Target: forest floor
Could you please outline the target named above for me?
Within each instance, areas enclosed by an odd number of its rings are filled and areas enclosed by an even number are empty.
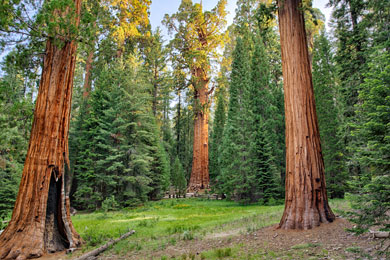
[[[365,259],[386,259],[376,255],[381,241],[372,239],[369,235],[356,236],[345,230],[353,225],[339,215],[350,207],[345,200],[331,200],[331,207],[339,217],[334,223],[324,224],[317,228],[305,231],[288,231],[277,229],[277,224],[283,211],[283,206],[264,206],[256,205],[242,206],[233,202],[210,200],[188,199],[173,199],[150,203],[135,209],[117,212],[80,214],[73,217],[74,225],[86,243],[83,248],[72,255],[56,255],[54,259],[69,259],[74,258],[103,244],[111,238],[116,238],[131,228],[137,232],[132,236],[118,243],[97,258],[101,260],[122,259],[220,259]]]

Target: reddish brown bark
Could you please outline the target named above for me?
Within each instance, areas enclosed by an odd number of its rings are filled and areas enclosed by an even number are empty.
[[[68,153],[68,134],[75,63],[76,43],[72,41],[65,41],[59,48],[52,40],[48,40],[46,46],[46,52],[35,110],[33,123],[27,155],[17,198],[11,221],[0,237],[0,259],[23,259],[39,257],[48,252],[54,252],[78,246],[82,240],[73,227],[70,217],[69,197],[65,194],[66,174],[66,168],[69,164]],[[76,11],[79,17],[81,0],[75,0]]]
[[[94,51],[92,50],[90,50],[87,57],[85,71],[85,76],[83,88],[83,97],[86,98],[88,97],[91,90],[91,72],[93,59],[94,55]]]
[[[283,75],[284,83],[286,130],[286,186],[285,209],[279,227],[285,229],[310,229],[323,223],[332,222],[335,218],[328,204],[325,182],[324,165],[321,149],[319,132],[315,104],[307,44],[306,39],[303,14],[300,10],[301,0],[284,0],[279,2],[279,26],[281,42]]]
[[[209,188],[209,169],[208,146],[208,128],[209,106],[209,99],[208,78],[203,69],[197,68],[194,73],[195,78],[197,79],[197,83],[195,87],[195,110],[194,129],[193,152],[192,170],[188,190],[191,192],[195,192],[200,190]]]

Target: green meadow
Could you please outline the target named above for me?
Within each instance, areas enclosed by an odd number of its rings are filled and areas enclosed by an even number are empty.
[[[268,206],[256,204],[250,205],[241,205],[235,202],[217,200],[195,199],[172,199],[148,203],[140,207],[120,211],[108,212],[80,213],[72,218],[75,227],[85,242],[82,252],[91,250],[105,243],[110,239],[114,239],[130,230],[136,230],[135,234],[113,246],[107,253],[117,255],[125,255],[135,251],[145,251],[150,252],[163,250],[168,246],[174,246],[180,241],[208,238],[216,234],[226,233],[236,235],[253,232],[261,228],[278,223],[283,211],[284,205]],[[230,256],[239,250],[239,245],[235,248],[224,248],[201,253],[209,259],[218,259],[224,256]],[[332,205],[333,210],[344,209],[348,206],[344,200],[333,200]]]

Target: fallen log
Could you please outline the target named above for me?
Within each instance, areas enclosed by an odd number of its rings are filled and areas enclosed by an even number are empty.
[[[97,256],[106,250],[111,246],[120,241],[130,236],[136,232],[133,230],[123,234],[121,237],[117,238],[119,239],[111,240],[104,245],[98,248],[83,255],[73,260],[87,260],[91,258],[93,258]]]
[[[390,232],[380,231],[374,231],[370,230],[370,233],[373,234],[374,239],[375,238],[389,238],[390,236]]]

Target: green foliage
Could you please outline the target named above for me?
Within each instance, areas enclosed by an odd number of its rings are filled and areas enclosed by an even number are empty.
[[[390,101],[390,55],[387,48],[390,46],[390,41],[386,41],[382,46],[375,48],[372,54],[372,62],[369,63],[369,70],[367,74],[359,96],[361,102],[357,108],[357,112],[359,116],[359,124],[355,125],[354,135],[359,137],[359,145],[355,150],[358,161],[362,166],[362,174],[355,177],[351,183],[352,191],[349,197],[351,200],[354,211],[350,212],[351,220],[357,225],[354,231],[359,233],[367,231],[371,226],[377,226],[385,230],[390,230],[388,219],[388,213],[390,209],[390,179],[389,175],[390,165]]]
[[[350,181],[350,185],[354,188],[355,193],[349,194],[348,198],[352,203],[352,209],[354,210],[349,212],[349,220],[358,225],[351,229],[351,230],[359,234],[366,232],[373,226],[385,231],[390,231],[390,225],[388,222],[388,213],[390,209],[390,175],[385,175],[383,176],[378,176],[370,177],[370,176],[359,178],[354,178],[354,180]]]
[[[116,200],[115,201],[115,196],[112,195],[111,197],[107,197],[102,203],[102,208],[105,212],[114,210],[118,209],[118,205],[119,206]]]
[[[0,169],[0,219],[8,219],[12,211],[15,202],[28,145],[28,141],[30,130],[32,124],[33,108],[33,104],[31,100],[26,94],[26,89],[29,85],[22,72],[13,66],[5,68],[5,73],[0,78]]]
[[[210,11],[203,11],[203,6],[197,3],[193,3],[192,0],[183,0],[180,5],[178,12],[171,15],[166,14],[162,23],[167,26],[168,30],[175,33],[174,39],[170,42],[170,46],[179,52],[173,52],[173,59],[181,63],[180,67],[185,66],[190,70],[197,68],[201,68],[205,69],[209,67],[210,59],[218,55],[217,48],[224,42],[226,35],[223,30],[226,24],[225,18],[227,14],[226,9],[227,0],[220,0],[214,8]]]
[[[281,118],[278,109],[277,99],[273,97],[275,87],[271,82],[269,66],[265,46],[261,38],[254,37],[252,42],[246,33],[243,39],[239,36],[233,56],[231,79],[229,93],[229,108],[226,126],[224,128],[220,162],[221,170],[217,186],[231,198],[245,203],[254,202],[260,199],[266,204],[269,199],[281,196],[276,173],[281,163],[275,160],[278,155],[278,135],[274,134],[280,123]],[[254,51],[250,50],[253,43]],[[252,52],[252,62],[250,56]]]
[[[210,175],[210,179],[213,187],[214,185],[218,186],[218,183],[216,181],[218,177],[221,173],[221,167],[219,159],[219,155],[221,148],[223,133],[224,128],[226,119],[226,107],[224,95],[224,91],[220,91],[217,98],[215,114],[213,123],[213,127],[210,144],[209,167]]]
[[[99,208],[104,200],[113,194],[122,207],[134,206],[147,200],[161,198],[169,184],[169,162],[165,151],[160,140],[158,129],[155,119],[151,112],[149,104],[150,97],[149,86],[144,80],[137,64],[135,57],[130,57],[126,60],[120,60],[104,68],[99,75],[95,90],[91,93],[91,97],[88,101],[88,105],[84,107],[89,109],[86,114],[80,112],[80,116],[84,116],[82,129],[84,130],[79,139],[80,142],[75,144],[81,152],[74,167],[77,188],[73,195],[75,206],[82,208]]]
[[[189,180],[190,175],[192,167],[193,145],[193,112],[191,109],[191,104],[187,97],[186,104],[183,104],[183,99],[184,99],[181,95],[181,91],[178,91],[177,94],[179,101],[176,106],[175,112],[173,119],[173,128],[174,136],[173,141],[172,160],[172,164],[176,156],[178,157],[183,167],[185,174],[186,180]]]
[[[277,120],[282,118],[277,116],[278,110],[276,106],[275,101],[272,96],[272,90],[273,86],[270,84],[269,63],[267,59],[265,46],[261,37],[255,38],[255,48],[252,56],[251,73],[251,82],[249,94],[250,105],[249,108],[250,124],[249,132],[251,133],[249,146],[251,159],[250,158],[251,169],[255,176],[256,184],[253,196],[261,198],[267,203],[270,199],[276,198],[281,195],[277,184],[276,171],[278,164],[275,160],[277,153],[277,136],[273,133],[277,128],[278,124]]]
[[[253,183],[248,178],[253,177],[249,175],[250,171],[248,159],[249,154],[248,147],[248,138],[245,137],[248,124],[247,106],[245,107],[247,100],[248,90],[250,83],[250,76],[249,51],[247,43],[240,36],[237,40],[236,47],[233,54],[233,58],[231,80],[229,91],[229,107],[227,120],[223,135],[223,140],[220,165],[222,166],[221,173],[218,182],[221,187],[222,192],[227,194],[227,196],[236,200],[245,202],[252,199],[250,187]]]
[[[334,26],[335,28],[336,46],[335,64],[337,79],[339,84],[338,91],[340,96],[339,113],[341,123],[339,132],[343,146],[347,148],[343,152],[346,159],[344,163],[348,165],[347,169],[349,175],[354,175],[359,174],[361,170],[359,163],[354,156],[354,147],[359,140],[351,135],[352,130],[351,125],[355,124],[358,120],[355,107],[358,103],[358,97],[361,85],[364,81],[364,75],[367,69],[367,55],[368,41],[367,20],[364,19],[367,6],[362,0],[353,1],[337,0],[333,0],[329,3],[335,8],[332,14],[335,20]]]
[[[318,121],[320,131],[322,152],[324,157],[327,192],[331,198],[342,198],[346,189],[347,172],[345,166],[344,150],[342,146],[342,140],[339,131],[341,124],[339,117],[339,97],[335,83],[336,79],[334,67],[333,57],[330,44],[324,31],[320,36],[316,37],[314,42],[313,59],[313,81]]]
[[[174,187],[175,187],[176,193],[177,195],[181,196],[185,196],[187,187],[187,181],[185,177],[185,173],[183,169],[182,165],[178,157],[176,157],[174,163],[174,164],[171,170],[171,182]]]

